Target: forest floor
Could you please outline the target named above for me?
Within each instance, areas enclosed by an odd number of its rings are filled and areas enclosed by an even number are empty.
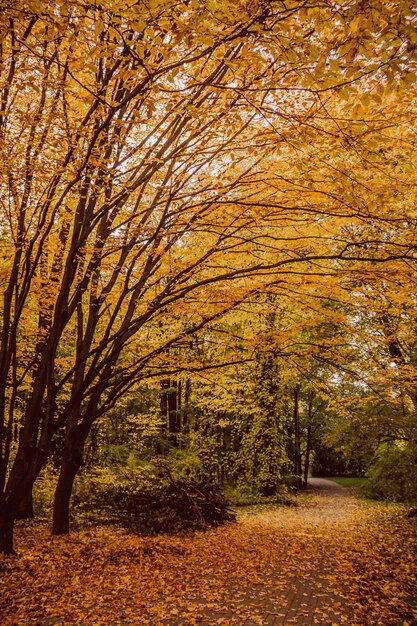
[[[259,507],[239,514],[237,522],[194,534],[177,536],[138,537],[116,527],[102,526],[79,529],[67,537],[51,537],[45,524],[37,522],[20,524],[16,534],[18,557],[0,557],[0,621],[1,625],[50,626],[57,624],[87,626],[147,625],[222,625],[365,626],[417,626],[416,518],[405,518],[405,507],[374,503],[356,499],[349,490],[329,482],[316,480],[308,497],[301,497],[298,507]]]

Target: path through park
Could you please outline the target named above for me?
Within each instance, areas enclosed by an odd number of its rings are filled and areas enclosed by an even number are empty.
[[[93,527],[81,529],[67,537],[52,537],[43,525],[21,526],[17,541],[21,556],[0,560],[0,612],[2,624],[51,626],[57,624],[86,626],[161,625],[227,625],[360,626],[413,626],[417,624],[416,599],[416,524],[405,516],[402,507],[367,503],[354,498],[349,490],[327,481],[314,480],[310,492],[297,507],[266,507],[241,514],[237,523],[186,536],[142,538],[113,527]]]

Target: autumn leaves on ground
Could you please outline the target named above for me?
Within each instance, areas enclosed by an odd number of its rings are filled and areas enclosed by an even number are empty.
[[[371,497],[417,506],[417,140],[417,13],[415,0],[363,0],[308,2],[293,0],[10,0],[0,3],[0,451],[0,625],[277,624],[372,626],[415,626],[414,518],[404,518],[405,508],[364,503],[343,490],[302,494],[309,472],[367,478]],[[282,502],[298,492],[299,506],[240,513],[236,522],[208,529],[195,491],[214,512],[223,490],[234,504]],[[110,515],[160,530],[158,515],[171,530],[202,522],[203,530],[190,534],[139,536],[108,524],[70,525],[70,516],[81,511],[90,516]],[[42,521],[52,509],[52,528]],[[15,522],[37,514],[35,521]]]
[[[330,484],[301,497],[297,506],[258,508],[239,514],[237,522],[194,534],[179,536],[138,537],[116,527],[94,526],[83,528],[66,537],[52,537],[46,527],[38,522],[29,528],[26,523],[18,528],[17,539],[18,557],[3,558],[0,595],[2,624],[78,624],[82,625],[153,624],[250,624],[286,625],[413,626],[417,621],[416,590],[417,574],[415,566],[417,528],[413,518],[407,518],[403,506],[378,504],[352,497],[350,491]]]

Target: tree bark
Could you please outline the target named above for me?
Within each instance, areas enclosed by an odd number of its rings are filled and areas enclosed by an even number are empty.
[[[61,535],[69,533],[70,503],[74,480],[80,466],[73,462],[72,459],[65,459],[62,464],[54,498],[53,516],[52,535]]]
[[[30,499],[33,483],[38,473],[35,462],[27,469],[20,458],[16,460],[9,477],[6,493],[0,496],[0,553],[7,554],[15,554],[13,538],[14,536],[14,526],[21,505]]]
[[[177,439],[177,435],[180,431],[180,428],[178,416],[179,412],[178,401],[178,384],[176,379],[170,380],[170,385],[168,393],[168,429],[171,436],[171,439],[175,446]]]
[[[0,512],[0,553],[7,555],[13,555],[15,554],[13,538],[14,524],[16,517],[12,510],[10,506],[4,505],[2,502],[2,506]]]
[[[296,477],[296,485],[298,489],[302,488],[302,471],[301,448],[300,420],[299,417],[299,403],[300,385],[301,384],[297,383],[294,388],[293,394],[294,400],[294,469]]]
[[[54,498],[53,516],[52,535],[58,535],[68,534],[70,525],[70,504],[74,481],[79,469],[83,464],[83,452],[89,430],[86,424],[83,423],[78,426],[67,433],[66,440],[66,447],[56,488]]]
[[[32,519],[35,517],[34,512],[33,501],[33,497],[32,488],[28,493],[22,500],[19,505],[16,517],[17,520]]]
[[[33,485],[39,473],[45,462],[47,452],[43,451],[36,455],[31,444],[29,436],[27,441],[21,441],[21,445],[17,453],[12,467],[9,476],[6,488],[4,493],[0,495],[0,552],[7,554],[14,554],[13,543],[13,536],[14,524],[18,516],[18,512],[21,505],[30,499]]]
[[[307,487],[309,469],[312,439],[312,426],[310,422],[307,427],[307,433],[306,452],[305,456],[304,475],[304,487]]]
[[[184,399],[182,413],[182,432],[187,432],[189,429],[190,406],[191,386],[191,381],[188,377],[186,380],[184,394]]]

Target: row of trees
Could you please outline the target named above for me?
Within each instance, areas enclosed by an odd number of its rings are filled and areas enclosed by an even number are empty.
[[[82,499],[88,499],[119,479],[125,489],[136,490],[150,464],[170,469],[176,475],[213,481],[227,488],[229,495],[239,502],[250,502],[266,498],[286,498],[286,488],[304,484],[309,466],[325,475],[361,475],[377,462],[384,462],[386,482],[393,481],[392,491],[379,494],[372,480],[373,494],[415,500],[415,485],[404,484],[415,474],[415,414],[412,405],[404,402],[404,385],[398,377],[387,375],[385,370],[393,367],[389,344],[383,337],[374,335],[370,351],[372,325],[368,322],[363,337],[358,337],[358,318],[352,319],[352,304],[320,299],[321,312],[303,309],[300,302],[294,310],[277,308],[281,300],[269,295],[232,311],[213,326],[206,327],[194,344],[177,347],[169,364],[200,361],[200,370],[173,373],[160,381],[143,383],[119,404],[95,433],[84,473]],[[378,369],[369,366],[370,352],[380,355]],[[388,463],[394,455],[398,466],[395,473]],[[94,481],[93,491],[87,489],[89,479]]]
[[[178,372],[197,373],[209,366],[192,352],[185,355],[180,346],[206,340],[206,332],[271,294],[284,314],[283,335],[306,310],[318,300],[337,301],[351,291],[363,304],[383,265],[412,278],[415,246],[414,177],[415,14],[407,2],[336,5],[327,1],[313,7],[303,2],[214,2],[154,0],[132,6],[123,0],[106,0],[102,4],[13,0],[1,14],[0,120],[1,186],[0,222],[2,303],[0,365],[1,460],[0,471],[0,550],[12,553],[14,521],[53,449],[59,446],[60,470],[56,491],[53,528],[56,533],[68,532],[69,497],[93,428],[145,380],[169,381]],[[284,447],[271,394],[277,392],[275,353],[257,346],[250,354],[258,383],[259,434],[272,431],[264,450]],[[240,364],[242,356],[237,345],[236,353],[228,347],[226,362]],[[391,355],[405,377],[407,357]],[[277,332],[269,313],[269,331],[271,342]],[[331,345],[325,355],[315,360],[333,358]],[[385,337],[392,336],[388,321]]]

